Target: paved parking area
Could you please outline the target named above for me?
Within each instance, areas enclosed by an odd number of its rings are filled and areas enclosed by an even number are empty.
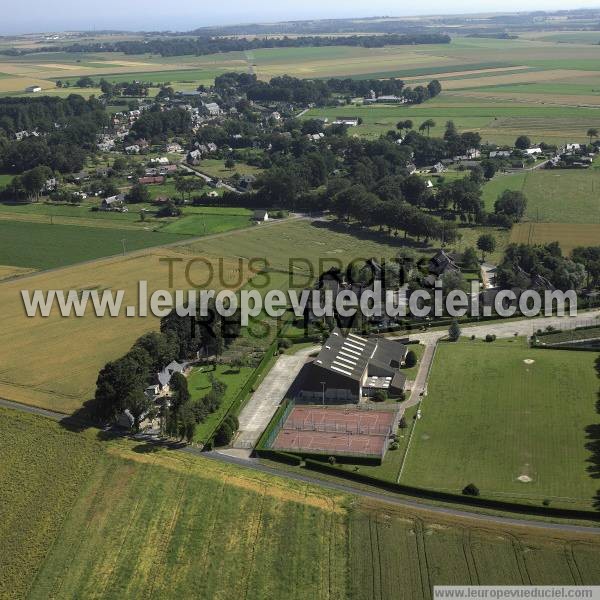
[[[309,348],[292,355],[283,355],[279,357],[276,363],[259,386],[244,408],[239,416],[240,425],[238,434],[232,444],[233,448],[242,449],[252,448],[256,443],[260,435],[267,425],[290,387],[305,363],[308,356],[313,349]]]

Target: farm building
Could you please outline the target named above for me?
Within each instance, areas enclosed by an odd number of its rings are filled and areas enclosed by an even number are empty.
[[[335,121],[334,122],[335,125],[345,125],[349,127],[357,127],[359,124],[359,118],[357,117],[337,117]]]
[[[364,397],[373,396],[379,389],[393,395],[400,395],[404,389],[405,377],[400,369],[404,362],[408,350],[406,346],[400,343],[382,338],[366,338],[351,333],[345,338],[339,329],[335,329],[332,333],[313,362],[308,364],[301,375],[301,380],[298,385],[299,392],[296,397],[298,401],[328,404],[357,404]]]
[[[164,183],[164,178],[161,174],[157,176],[149,176],[141,177],[137,180],[139,184],[148,185],[157,184],[159,185]]]

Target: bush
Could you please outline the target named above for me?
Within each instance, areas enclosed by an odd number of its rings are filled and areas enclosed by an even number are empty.
[[[480,495],[480,492],[476,485],[472,483],[469,483],[462,491],[462,495],[472,496],[476,497]]]
[[[496,335],[491,334],[487,334],[485,338],[485,341],[489,343],[494,342],[496,339]]]
[[[293,344],[291,340],[287,338],[282,338],[278,340],[278,348],[281,349],[287,349],[291,348]]]
[[[396,441],[394,441],[390,444],[389,449],[393,451],[398,449],[399,447],[399,443]]]
[[[457,321],[453,321],[450,326],[449,328],[449,332],[448,333],[450,341],[455,342],[460,338],[461,332],[460,328]]]
[[[234,431],[229,422],[226,419],[216,433],[214,442],[216,446],[226,446],[230,444],[232,440],[234,435]]]
[[[378,402],[384,402],[388,399],[388,395],[386,391],[382,390],[378,390],[374,393],[373,397],[373,401]]]
[[[405,364],[406,368],[410,368],[414,367],[417,363],[417,359],[416,355],[414,351],[410,350],[407,354],[405,360]]]

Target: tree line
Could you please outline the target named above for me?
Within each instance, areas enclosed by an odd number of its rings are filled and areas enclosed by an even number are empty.
[[[175,309],[161,320],[159,332],[148,333],[139,338],[128,353],[116,360],[108,362],[100,371],[97,379],[93,415],[100,422],[113,422],[127,410],[133,418],[133,429],[138,431],[141,421],[147,416],[157,416],[158,409],[152,397],[145,393],[146,388],[157,383],[157,374],[174,360],[195,360],[200,355],[213,356],[216,364],[223,352],[240,334],[241,328],[238,315],[223,317],[219,315],[211,302],[206,316],[179,316]],[[211,390],[201,398],[192,400],[188,390],[186,377],[174,372],[169,383],[170,393],[170,404],[162,409],[166,433],[174,437],[193,439],[195,427],[219,407],[225,392],[224,384],[210,376]]]
[[[77,43],[61,46],[41,47],[34,49],[20,49],[12,48],[0,50],[0,54],[15,56],[39,52],[66,52],[73,53],[120,52],[130,55],[151,53],[166,57],[190,55],[198,56],[226,52],[240,52],[266,48],[349,46],[371,48],[400,45],[445,44],[451,43],[451,39],[447,34],[431,33],[417,33],[413,34],[393,34],[358,36],[311,36],[274,38],[270,37],[249,39],[242,37],[179,37],[173,36],[157,39],[134,40],[111,42]]]

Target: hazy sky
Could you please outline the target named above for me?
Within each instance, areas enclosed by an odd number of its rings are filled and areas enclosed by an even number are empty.
[[[173,2],[154,0],[78,0],[20,0],[6,5],[0,20],[0,34],[66,30],[70,29],[175,30],[188,30],[206,25],[289,20],[317,18],[362,17],[381,15],[397,16],[483,12],[600,7],[600,0],[481,0],[477,2],[462,0],[428,0],[424,2],[406,2],[386,0],[305,0],[293,2],[289,0],[226,0],[221,2],[190,0],[180,0]]]

